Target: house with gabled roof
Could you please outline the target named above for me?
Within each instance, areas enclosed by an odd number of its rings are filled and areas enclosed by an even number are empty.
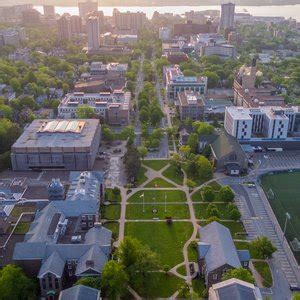
[[[223,275],[227,270],[242,267],[249,268],[250,254],[248,250],[237,250],[235,246],[229,229],[223,225],[217,222],[213,222],[199,229],[200,240],[198,243],[198,260],[200,275],[204,276],[206,285],[208,287],[221,281]]]
[[[100,294],[100,290],[86,286],[82,285],[77,285],[62,291],[61,292],[58,299],[61,300],[99,300],[101,299]]]

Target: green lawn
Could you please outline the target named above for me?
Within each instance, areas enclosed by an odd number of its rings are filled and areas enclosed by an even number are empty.
[[[114,193],[113,195],[112,188],[106,188],[105,191],[105,199],[106,201],[115,202],[121,202],[121,196],[120,194],[116,196]]]
[[[168,225],[164,222],[150,223],[152,222],[140,222],[138,223],[126,223],[125,230],[125,235],[134,237],[140,240],[143,244],[147,244],[154,251],[159,255],[162,265],[169,265],[170,268],[183,261],[183,256],[182,249],[185,243],[190,237],[192,233],[193,229],[191,222],[175,222],[171,225]]]
[[[30,222],[19,222],[15,229],[14,234],[26,234],[28,231],[30,226]]]
[[[13,209],[10,215],[11,217],[15,217],[17,218],[24,212],[34,212],[36,210],[36,206],[34,205],[18,205],[18,206],[16,205]]]
[[[221,188],[222,187],[218,182],[214,181],[208,184],[208,185],[212,187],[215,191],[219,191]]]
[[[267,262],[263,261],[253,261],[253,264],[258,273],[262,276],[263,280],[263,285],[266,287],[272,287],[273,283],[272,275],[270,269],[269,265]]]
[[[171,276],[164,273],[149,273],[143,281],[138,274],[135,279],[135,283],[133,286],[134,290],[136,290],[139,295],[145,298],[149,299],[162,298],[166,298],[170,297],[184,284],[183,280],[175,276]]]
[[[287,211],[290,214],[291,218],[287,224],[286,233],[286,237],[289,242],[295,238],[297,238],[300,242],[300,217],[299,219],[300,203],[299,199],[300,197],[300,172],[287,172],[283,173],[276,173],[273,175],[267,175],[262,177],[262,186],[266,194],[272,208],[282,229],[284,226]],[[300,252],[294,252],[295,257],[300,263]]]
[[[176,184],[181,185],[183,184],[184,176],[183,172],[181,170],[177,171],[179,170],[175,167],[176,166],[170,165],[162,174],[167,178],[171,180],[176,183]]]
[[[190,244],[188,248],[188,253],[189,261],[192,262],[197,262],[198,256],[197,249],[195,248]]]
[[[162,178],[157,177],[155,178],[147,184],[146,183],[145,187],[158,188],[164,188],[175,187],[174,185],[168,182]]]
[[[242,239],[240,240],[246,239],[247,235],[243,225],[242,222],[228,221],[220,221],[220,223],[227,227],[230,231],[233,239]],[[201,221],[199,222],[200,226],[204,226],[206,225],[206,221]]]
[[[120,219],[120,215],[121,207],[119,204],[113,204],[106,206],[104,204],[101,208],[102,216],[100,216],[104,219],[113,220],[118,220]]]
[[[155,170],[158,171],[167,165],[170,162],[167,160],[146,160],[142,161],[142,164],[146,165],[146,166]]]
[[[201,219],[206,219],[208,218],[207,211],[208,203],[197,203],[199,204],[194,204],[194,209],[196,217],[196,218]],[[228,215],[227,208],[226,209],[227,203],[221,203],[223,204],[217,203],[215,204],[214,204],[220,212],[221,214],[221,219],[228,220],[230,219]]]
[[[152,189],[154,190],[147,190],[139,191],[137,192],[128,199],[128,202],[141,202],[144,200],[140,196],[144,194],[145,200],[145,202],[151,202],[149,203],[158,202],[166,202],[164,201],[171,202],[186,202],[186,196],[184,192],[180,190],[156,190]]]
[[[126,208],[126,218],[129,219],[152,219],[154,218],[165,219],[165,217],[171,217],[174,219],[189,219],[190,217],[189,212],[188,205],[184,204],[167,204],[166,207],[166,212],[164,203],[160,203],[162,204],[158,204],[154,205],[150,204],[145,205],[145,212],[143,212],[143,205],[141,204],[128,204]],[[157,212],[153,212],[153,208],[157,210]]]
[[[185,265],[183,265],[179,267],[178,266],[177,271],[178,273],[184,276],[186,276],[186,269]]]
[[[111,230],[112,231],[112,235],[114,239],[117,239],[119,234],[119,223],[117,222],[106,222],[103,226]]]
[[[215,197],[212,202],[223,202],[222,199],[220,199],[218,191],[219,191],[220,187],[221,186],[217,184],[219,183],[213,182],[212,183],[208,185],[212,186],[215,191]],[[204,200],[202,196],[202,191],[200,190],[196,192],[192,195],[192,201],[195,202],[204,202]]]
[[[145,167],[141,166],[141,167],[138,174],[137,178],[138,178],[136,182],[136,186],[140,186],[141,185],[148,179],[145,174],[147,170]]]

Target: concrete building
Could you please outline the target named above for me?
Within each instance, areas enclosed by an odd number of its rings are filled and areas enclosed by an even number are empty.
[[[72,15],[69,20],[70,22],[70,30],[72,34],[78,34],[83,33],[83,29],[82,18],[80,16]]]
[[[228,107],[225,112],[224,128],[231,135],[240,140],[256,138],[255,139],[272,139],[282,140],[298,132],[296,120],[299,119],[300,113],[298,107],[262,107],[254,108],[232,107]]]
[[[192,21],[187,21],[186,23],[182,24],[183,23],[176,24],[174,25],[173,34],[175,36],[182,36],[189,37],[193,35],[196,35],[200,33],[216,33],[217,31],[217,26],[213,24],[197,24],[190,22]]]
[[[87,0],[86,2],[80,2],[78,3],[79,15],[80,17],[85,18],[89,12],[90,13],[96,11],[98,11],[98,1]]]
[[[182,121],[189,118],[189,119],[196,120],[203,120],[204,118],[204,102],[202,97],[200,93],[196,92],[185,91],[183,92],[179,92],[178,95],[178,106],[180,117]]]
[[[207,91],[207,77],[184,76],[178,65],[173,66],[164,68],[164,83],[167,93],[167,97],[170,99],[178,99],[178,93],[186,91],[197,92],[204,95]]]
[[[100,39],[99,25],[99,21],[97,17],[89,17],[86,24],[87,28],[88,42],[88,49],[90,50],[99,49],[100,45]]]
[[[59,117],[64,118],[77,118],[77,108],[83,105],[87,105],[93,108],[95,114],[101,117],[106,120],[109,124],[114,125],[127,125],[129,122],[130,107],[131,93],[120,90],[116,90],[112,93],[108,92],[89,94],[79,92],[71,94],[67,94],[60,104],[58,108],[58,113]]]
[[[25,31],[23,27],[18,27],[14,28],[10,28],[3,30],[0,31],[0,46],[11,45],[15,46],[16,47],[20,46],[20,43],[26,39],[26,36]]]
[[[223,274],[228,270],[238,268],[249,268],[250,254],[248,250],[237,250],[235,246],[229,229],[223,225],[217,222],[213,222],[199,229],[200,240],[198,243],[198,261],[200,274],[204,276],[206,285],[208,288],[217,283],[222,281]]]
[[[216,55],[222,58],[227,58],[236,59],[236,55],[237,55],[236,51],[236,47],[234,45],[226,44],[216,44],[215,41],[212,40],[211,42],[206,45],[201,47],[200,56],[207,56]]]
[[[226,4],[221,4],[221,12],[219,28],[220,30],[224,30],[228,28],[233,28],[234,26],[235,7],[235,4],[231,3],[224,3]]]
[[[44,16],[47,18],[52,19],[56,18],[55,17],[55,6],[51,5],[43,5]]]
[[[92,169],[97,155],[101,136],[101,128],[98,120],[94,119],[76,120],[50,120],[36,119],[29,126],[25,128],[24,132],[14,144],[11,150],[11,161],[13,170],[48,169],[86,170]]]
[[[147,22],[146,14],[142,12],[128,12],[130,11],[124,12],[125,13],[119,11],[118,9],[114,9],[113,14],[113,22],[117,29],[122,30],[131,30],[134,32],[136,32],[145,27],[145,26]]]
[[[37,10],[33,9],[30,9],[22,11],[22,23],[28,25],[36,25],[40,23],[40,14]]]
[[[258,71],[256,65],[256,59],[253,59],[250,67],[242,66],[239,70],[234,81],[233,87],[234,93],[234,104],[237,106],[242,106],[248,108],[254,107],[271,106],[284,106],[285,104],[284,98],[281,94],[281,90],[279,90],[270,83],[262,83],[260,86],[256,87],[256,79]]]
[[[209,300],[227,300],[231,299],[238,300],[243,300],[247,299],[256,300],[262,300],[263,298],[261,294],[260,289],[252,284],[238,279],[232,278],[233,279],[226,280],[216,284],[212,285],[209,290]]]
[[[159,30],[159,39],[163,40],[161,41],[170,40],[171,38],[171,29],[168,27],[160,27]]]
[[[58,37],[61,41],[70,40],[71,38],[71,30],[70,25],[69,18],[65,16],[61,16],[57,21],[58,33]]]

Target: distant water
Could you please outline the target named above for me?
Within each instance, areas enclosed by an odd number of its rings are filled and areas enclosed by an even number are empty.
[[[299,21],[300,21],[300,4],[296,5],[270,6],[236,6],[236,12],[247,12],[255,16],[279,16],[287,18],[291,17]],[[194,10],[194,11],[213,10],[220,10],[220,6],[173,6],[151,7],[138,7],[135,6],[131,7],[116,7],[122,12],[130,11],[135,12],[140,11],[145,12],[148,18],[151,18],[155,10],[161,13],[167,13],[182,14],[187,11]],[[56,13],[61,14],[68,13],[72,15],[78,15],[79,13],[77,7],[56,7]],[[115,7],[99,7],[99,10],[103,11],[106,16],[111,16]],[[42,13],[43,10],[42,6],[35,6],[36,9]]]

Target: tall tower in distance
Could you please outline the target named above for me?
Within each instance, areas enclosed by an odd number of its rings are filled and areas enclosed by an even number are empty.
[[[99,34],[99,19],[96,17],[89,17],[86,24],[87,28],[88,42],[88,49],[91,50],[99,49],[100,45]]]
[[[79,16],[83,18],[85,18],[87,14],[96,11],[98,11],[98,1],[86,0],[88,1],[83,2],[79,2],[78,4],[79,12]]]
[[[235,9],[235,5],[236,4],[228,2],[230,3],[221,4],[221,14],[220,19],[219,30],[224,30],[230,28],[234,28],[234,21]]]

